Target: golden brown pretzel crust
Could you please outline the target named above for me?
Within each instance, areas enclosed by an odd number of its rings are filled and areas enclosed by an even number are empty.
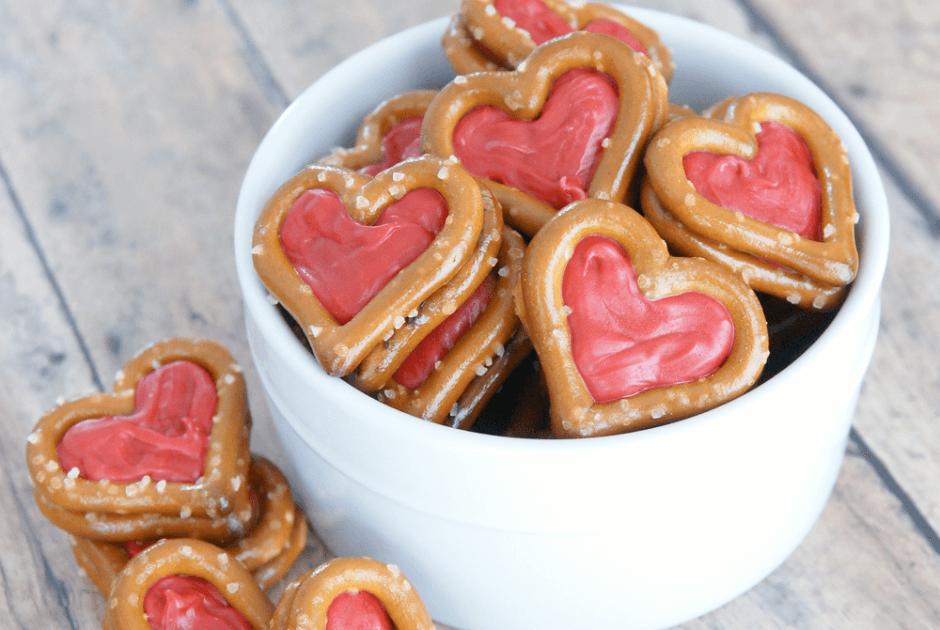
[[[509,68],[488,55],[478,46],[469,32],[466,20],[462,14],[458,13],[454,15],[441,39],[443,51],[457,74],[468,74],[476,72],[505,70]]]
[[[484,221],[477,246],[472,255],[454,276],[416,309],[413,315],[401,321],[402,326],[394,331],[389,338],[378,344],[363,360],[349,379],[352,384],[363,391],[372,392],[380,389],[391,379],[393,374],[420,342],[452,313],[471,295],[496,264],[503,232],[503,216],[499,203],[487,189],[481,188],[484,205]]]
[[[853,201],[849,163],[844,145],[829,125],[810,108],[791,98],[770,93],[755,93],[722,102],[713,107],[710,114],[721,118],[689,117],[675,120],[664,126],[650,142],[645,159],[650,186],[663,209],[687,230],[710,241],[722,244],[736,251],[764,258],[817,282],[832,287],[844,286],[854,279],[859,264],[853,231],[859,217]],[[682,161],[684,155],[693,151],[702,150],[751,158],[756,152],[755,128],[763,121],[775,121],[789,126],[806,141],[812,153],[822,192],[822,242],[805,239],[792,232],[713,204],[698,193],[685,174]]]
[[[107,609],[102,626],[107,630],[152,630],[143,612],[143,604],[147,590],[160,578],[171,575],[195,576],[205,579],[218,589],[230,605],[243,614],[255,630],[265,630],[275,607],[245,567],[222,549],[206,542],[193,539],[167,539],[159,542],[143,551],[130,561],[114,582],[109,593]]]
[[[499,60],[509,67],[517,67],[536,47],[529,33],[515,24],[511,19],[501,16],[491,0],[461,0],[461,13],[466,21],[466,32],[477,42],[483,45]],[[608,5],[595,3],[583,4],[568,3],[563,0],[542,0],[546,6],[565,20],[575,30],[581,29],[594,20],[605,19],[616,22],[629,29],[646,49],[649,57],[666,81],[670,80],[674,70],[670,51],[662,42],[656,31]]]
[[[667,84],[646,56],[633,54],[626,45],[612,38],[592,33],[577,32],[542,44],[517,70],[508,72],[484,72],[458,77],[442,89],[427,111],[422,130],[422,148],[425,152],[446,158],[453,156],[453,132],[460,119],[477,106],[488,105],[505,110],[516,118],[531,120],[539,115],[555,79],[568,70],[578,67],[592,68],[610,75],[619,87],[620,106],[614,130],[605,145],[598,167],[587,191],[588,197],[623,201],[639,165],[648,139],[667,119]],[[487,180],[484,184],[492,190],[503,206],[505,223],[529,236],[555,214],[555,210],[546,204],[509,187]]]
[[[385,100],[364,117],[357,134],[356,145],[351,148],[338,148],[323,158],[316,160],[318,163],[344,167],[355,170],[374,164],[381,163],[384,157],[382,146],[383,138],[393,126],[406,119],[413,117],[422,117],[436,94],[436,90],[425,89],[408,91]]]
[[[582,200],[569,206],[538,233],[527,249],[517,306],[543,366],[551,401],[552,429],[557,437],[573,437],[611,434],[654,426],[694,415],[741,395],[756,382],[767,359],[768,337],[765,319],[756,296],[736,275],[714,263],[699,259],[669,257],[666,245],[649,223],[633,210],[620,204],[598,200]],[[735,326],[735,337],[731,354],[716,372],[694,382],[647,390],[630,397],[607,403],[594,403],[573,361],[565,305],[561,296],[562,275],[576,245],[585,237],[595,234],[608,236],[623,246],[635,269],[640,290],[649,298],[654,299],[689,291],[697,291],[716,298],[727,307]]]
[[[443,423],[471,382],[491,370],[495,371],[504,366],[499,360],[505,354],[506,346],[519,327],[519,321],[514,309],[513,289],[518,280],[525,250],[524,242],[518,233],[506,228],[503,233],[497,264],[499,268],[496,289],[487,307],[470,329],[463,335],[418,390],[410,390],[391,379],[379,393],[378,398],[381,402],[412,415],[437,423]],[[461,417],[468,415],[469,405]],[[467,422],[472,423],[472,418],[467,418]]]
[[[34,498],[41,513],[57,527],[75,536],[96,540],[117,542],[137,539],[144,540],[168,537],[193,537],[211,541],[221,545],[230,544],[250,531],[258,515],[251,505],[245,508],[221,517],[194,517],[183,509],[176,514],[125,514],[73,511],[64,509],[34,488]]]
[[[268,630],[299,630],[303,628],[326,628],[328,608],[337,595],[347,591],[365,590],[376,596],[384,606],[397,630],[435,630],[434,625],[418,593],[396,566],[386,564],[367,558],[336,558],[305,574],[289,585],[276,608]]]
[[[694,256],[711,260],[734,271],[754,290],[776,296],[802,308],[822,311],[829,310],[841,304],[845,294],[846,286],[833,286],[816,281],[806,276],[772,265],[757,257],[741,252],[688,230],[664,209],[646,179],[643,184],[641,200],[644,215],[674,251],[684,256]]]
[[[37,500],[42,497],[47,504],[65,512],[128,520],[140,515],[159,515],[171,519],[190,515],[208,521],[221,521],[233,516],[236,521],[245,522],[244,515],[252,513],[248,497],[249,438],[251,422],[248,410],[245,382],[240,367],[224,347],[211,341],[177,338],[152,345],[130,360],[117,375],[112,393],[94,393],[86,397],[64,402],[41,418],[27,440],[26,457]],[[113,415],[128,415],[134,411],[134,395],[137,381],[158,367],[178,360],[189,361],[205,368],[213,378],[218,392],[218,403],[208,446],[204,475],[194,483],[167,482],[146,477],[134,483],[116,483],[86,480],[76,476],[78,471],[63,471],[58,463],[56,449],[61,438],[70,427],[84,420]]]
[[[408,160],[378,174],[374,179],[340,167],[312,164],[282,185],[269,200],[256,223],[252,250],[256,271],[264,284],[301,326],[316,357],[327,372],[336,376],[347,376],[376,345],[395,329],[396,318],[404,318],[453,276],[471,255],[478,241],[483,221],[483,204],[481,192],[475,180],[454,162],[425,156]],[[428,187],[440,192],[448,204],[449,212],[446,224],[425,252],[400,272],[347,324],[338,325],[293,268],[280,244],[281,225],[295,200],[307,189],[324,188],[338,193],[353,218],[370,224],[392,202],[413,189]]]
[[[305,517],[292,500],[287,480],[274,464],[256,455],[252,460],[251,487],[259,496],[260,512],[258,522],[248,534],[223,548],[249,570],[263,589],[270,588],[287,573],[306,543],[307,527]],[[103,595],[107,596],[113,581],[130,559],[126,550],[125,541],[112,542],[72,537],[72,549],[76,560]]]

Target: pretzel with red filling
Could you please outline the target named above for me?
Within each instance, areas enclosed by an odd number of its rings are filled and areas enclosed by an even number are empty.
[[[325,628],[329,625],[342,628],[365,627],[387,630],[434,630],[434,625],[419,595],[412,585],[395,565],[385,564],[369,558],[336,558],[301,576],[290,584],[278,604],[271,619],[269,630],[299,630],[309,628]]]
[[[540,230],[528,246],[516,304],[542,365],[551,401],[552,432],[559,437],[595,436],[631,431],[681,419],[707,410],[743,394],[756,382],[768,357],[767,325],[756,295],[735,274],[714,263],[700,259],[670,257],[665,244],[649,223],[628,206],[599,200],[583,200],[566,208]]]
[[[245,567],[222,549],[206,542],[193,539],[162,540],[143,551],[130,561],[114,582],[110,590],[106,612],[102,624],[103,630],[173,630],[203,626],[213,621],[233,630],[265,630],[275,607]]]
[[[245,383],[239,366],[223,346],[207,340],[171,339],[148,348],[129,361],[117,375],[112,393],[98,393],[62,403],[40,419],[27,439],[26,457],[38,506],[58,526],[77,535],[109,541],[153,536],[159,528],[170,534],[229,540],[244,534],[256,516],[249,499],[248,486],[250,420]]]
[[[839,304],[846,286],[854,280],[858,264],[854,230],[859,217],[854,205],[849,161],[844,144],[826,121],[809,107],[789,97],[767,93],[754,93],[721,101],[701,117],[685,117],[666,124],[651,141],[645,157],[647,176],[643,198],[643,211],[675,249],[683,253],[708,258],[733,269],[754,288],[807,308],[825,311]]]

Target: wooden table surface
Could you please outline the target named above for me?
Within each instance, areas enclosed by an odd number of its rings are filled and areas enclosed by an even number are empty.
[[[225,344],[246,368],[254,417],[253,451],[280,459],[249,355],[232,253],[232,217],[241,178],[260,139],[282,110],[309,84],[345,57],[404,27],[458,11],[458,0],[347,0],[177,0],[166,2],[84,0],[0,1],[0,496],[0,627],[98,629],[105,602],[73,561],[67,537],[38,514],[23,457],[26,437],[37,419],[61,397],[111,388],[116,370],[141,347],[169,336],[205,336]],[[866,378],[840,478],[822,517],[795,553],[758,586],[720,609],[681,627],[689,629],[722,628],[879,629],[940,628],[940,213],[940,5],[932,0],[825,2],[802,0],[652,0],[638,4],[692,17],[753,41],[781,56],[819,84],[846,110],[870,145],[883,175],[892,212],[892,249],[884,287],[880,337]],[[314,538],[292,576],[315,566],[330,555]]]

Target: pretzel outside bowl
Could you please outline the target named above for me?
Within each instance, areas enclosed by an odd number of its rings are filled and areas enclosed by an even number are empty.
[[[330,375],[345,376],[352,372],[365,356],[394,329],[397,318],[406,316],[452,277],[472,254],[478,240],[483,221],[483,201],[477,182],[454,162],[424,156],[408,160],[382,172],[373,178],[340,167],[312,164],[283,184],[269,200],[256,223],[252,251],[255,268],[261,280],[300,325],[318,361]],[[448,206],[448,219],[429,247],[394,277],[347,323],[339,324],[295,270],[280,244],[281,226],[295,201],[307,190],[324,189],[336,192],[342,199],[351,217],[369,225],[389,206],[412,190],[429,188],[441,193]]]
[[[435,626],[418,593],[396,565],[386,564],[366,557],[354,558],[341,557],[332,559],[300,577],[290,585],[276,607],[269,630],[300,630],[304,628],[326,628],[329,608],[335,599],[343,593],[365,591],[378,598],[397,630],[434,630]]]
[[[251,486],[259,499],[260,511],[257,523],[243,536],[223,548],[250,571],[263,589],[269,588],[286,574],[306,544],[307,526],[305,517],[292,500],[286,477],[274,464],[259,456],[252,459]],[[76,560],[104,596],[108,595],[112,582],[132,557],[127,541],[111,542],[72,536],[72,549]],[[147,541],[146,546],[156,541]]]
[[[129,361],[118,373],[111,393],[99,393],[63,402],[42,417],[27,438],[26,459],[36,494],[45,497],[49,503],[68,512],[107,515],[162,514],[169,516],[185,514],[213,520],[250,509],[247,488],[247,476],[250,459],[248,443],[251,425],[245,383],[241,368],[223,346],[208,340],[174,338],[150,346]],[[84,479],[77,468],[66,472],[58,463],[57,447],[65,432],[80,422],[111,416],[125,416],[135,410],[135,387],[142,378],[161,367],[179,361],[190,362],[205,369],[215,384],[218,400],[206,451],[204,473],[192,483],[161,480],[144,476],[137,481],[124,483]]]
[[[265,630],[275,607],[246,568],[221,548],[203,541],[192,539],[165,539],[146,549],[132,559],[114,581],[109,594],[107,608],[102,625],[105,630],[153,630],[144,613],[144,603],[149,588],[162,578],[169,576],[189,576],[205,580],[215,587],[228,603],[244,616],[254,630]]]

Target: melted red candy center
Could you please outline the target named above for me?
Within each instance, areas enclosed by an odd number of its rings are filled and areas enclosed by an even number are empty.
[[[572,26],[540,0],[494,0],[493,6],[501,16],[511,18],[518,27],[528,32],[534,43],[538,45],[550,40],[570,33],[574,31]],[[582,30],[610,35],[622,41],[638,52],[646,53],[645,48],[631,31],[621,24],[605,18],[589,22]]]
[[[69,471],[76,467],[81,478],[98,481],[104,479],[120,483],[137,481],[148,474],[153,480],[193,483],[204,473],[204,462],[218,397],[214,381],[205,369],[188,361],[177,361],[162,366],[140,379],[135,389],[135,412],[128,416],[112,416],[82,421],[68,429],[57,446],[57,456],[62,470]]]
[[[372,176],[405,160],[420,155],[420,134],[423,117],[417,116],[404,119],[393,125],[382,138],[383,161],[361,168],[359,172]]]
[[[144,598],[143,608],[146,619],[153,630],[253,630],[251,625],[242,613],[230,606],[217,588],[205,579],[193,576],[170,575],[159,579],[149,587]]]
[[[557,78],[539,116],[531,121],[514,118],[502,109],[490,106],[481,106],[473,109],[458,122],[453,135],[454,152],[470,173],[519,189],[558,209],[585,196],[601,157],[603,140],[609,137],[615,124],[619,105],[618,90],[608,75],[587,68],[574,68]]]
[[[820,241],[821,207],[821,186],[816,176],[812,153],[804,139],[791,128],[778,122],[760,122],[761,131],[755,135],[758,147],[758,153],[749,161],[736,155],[721,155],[705,151],[694,151],[683,156],[683,165],[687,176],[697,192],[713,203],[742,213],[755,219],[792,231],[807,239]]]
[[[691,291],[653,300],[646,298],[639,290],[634,269],[625,251],[620,244],[605,236],[588,236],[579,242],[564,271],[562,287],[563,302],[572,310],[568,316],[574,361],[593,399],[599,404],[632,396],[648,389],[690,382],[709,375],[719,368],[730,354],[734,339],[734,324],[725,306],[718,300],[702,293]]]
[[[280,236],[283,249],[297,273],[312,289],[316,297],[339,324],[347,323],[399,272],[425,251],[443,227],[448,212],[446,201],[440,193],[430,188],[418,188],[407,193],[399,200],[389,204],[372,225],[351,218],[338,193],[324,189],[310,189],[301,194],[291,208],[282,225]]]
[[[415,390],[424,382],[435,368],[437,362],[443,359],[447,353],[472,326],[488,305],[495,289],[495,281],[488,275],[483,282],[459,307],[418,344],[394,374],[394,380],[408,389]]]
[[[346,591],[336,596],[330,604],[327,610],[327,622],[325,630],[396,630],[385,607],[377,597],[368,591],[359,590],[357,591]]]

